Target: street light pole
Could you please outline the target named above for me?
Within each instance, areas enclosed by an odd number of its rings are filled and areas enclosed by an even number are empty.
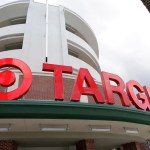
[[[46,48],[46,53],[45,62],[48,62],[48,0],[46,0],[46,38],[45,42]]]

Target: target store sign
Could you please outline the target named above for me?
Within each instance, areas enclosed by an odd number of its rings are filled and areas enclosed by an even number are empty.
[[[97,86],[88,69],[84,68],[80,68],[78,72],[70,100],[76,102],[80,102],[80,99],[81,95],[91,95],[93,96],[96,103],[100,103],[101,104],[105,103],[110,104],[115,104],[115,99],[113,94],[115,93],[119,95],[122,105],[123,106],[130,107],[132,102],[132,104],[136,107],[140,109],[146,110],[150,111],[150,89],[149,87],[140,85],[137,81],[131,80],[129,81],[125,84],[123,80],[118,76],[117,75],[105,72],[101,72],[100,74],[102,81],[102,85],[105,97],[103,97]],[[9,70],[5,69],[8,67],[12,67],[17,69],[21,71],[24,77],[22,82],[20,86],[16,89],[12,91],[8,92],[0,92],[0,100],[11,100],[16,99],[20,97],[26,93],[29,89],[32,83],[32,73],[28,65],[22,61],[18,59],[12,58],[3,58],[5,59],[0,59],[0,70],[1,68],[0,77],[0,85],[6,87],[8,87],[14,84],[16,79],[15,77],[15,73],[8,69]],[[62,75],[63,73],[72,74],[73,68],[70,66],[66,66],[53,64],[43,63],[43,67],[41,69],[46,72],[54,72],[54,91],[55,99],[61,101],[65,100],[64,99],[64,92],[63,79]],[[111,81],[115,82],[117,84],[112,86]],[[84,81],[85,82],[87,86],[83,86]],[[135,89],[136,89],[137,93],[134,93]]]

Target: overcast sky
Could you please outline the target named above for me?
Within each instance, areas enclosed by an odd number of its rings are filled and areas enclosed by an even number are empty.
[[[53,5],[62,5],[72,10],[82,17],[90,26],[93,30],[96,36],[98,43],[100,52],[99,61],[102,71],[104,71],[116,74],[123,78],[126,82],[132,79],[138,81],[141,85],[145,85],[150,86],[150,15],[148,11],[145,7],[140,0],[49,0],[49,3]],[[1,4],[13,0],[0,0]],[[35,0],[40,1],[44,2],[44,0]]]

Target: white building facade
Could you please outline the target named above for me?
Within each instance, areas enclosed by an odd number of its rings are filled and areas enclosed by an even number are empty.
[[[33,72],[41,72],[41,65],[45,60],[46,54],[45,50],[46,46],[45,44],[46,32],[46,11],[46,5],[27,1],[22,1],[18,2],[15,2],[7,5],[1,6],[1,25],[0,23],[1,31],[1,56],[4,57],[8,57],[22,58],[30,67]],[[91,29],[85,21],[76,14],[70,10],[61,6],[58,7],[49,5],[48,20],[49,21],[48,28],[48,62],[55,64],[69,65],[73,66],[74,70],[77,70],[82,67],[87,68],[93,72],[93,76],[99,81],[99,73],[100,69],[98,61],[99,54],[98,45],[94,34]],[[18,50],[5,52],[10,47],[12,43],[12,49],[18,46]]]
[[[76,150],[80,150],[77,145],[83,145],[78,141],[91,142],[92,148],[85,148],[88,150],[100,149],[104,150],[116,148],[120,149],[121,145],[132,142],[143,143],[149,136],[148,130],[149,126],[138,122],[125,119],[116,119],[110,117],[117,108],[112,108],[112,114],[104,108],[101,108],[97,111],[97,106],[93,104],[94,102],[93,98],[89,96],[81,96],[80,104],[69,104],[70,97],[74,82],[79,69],[82,68],[87,68],[89,71],[100,90],[102,90],[100,76],[101,71],[98,60],[99,58],[99,51],[96,38],[92,30],[89,26],[80,16],[68,9],[62,6],[48,6],[48,14],[46,14],[46,4],[36,3],[32,0],[29,1],[23,0],[21,1],[16,1],[0,6],[0,59],[7,58],[15,58],[23,61],[31,68],[33,79],[32,85],[28,92],[17,100],[8,102],[0,102],[1,108],[5,105],[15,106],[10,111],[7,107],[2,113],[0,121],[0,127],[7,127],[6,132],[0,131],[0,137],[6,145],[8,145],[7,140],[13,140],[12,145],[17,143],[18,150]],[[45,63],[55,64],[73,67],[73,74],[64,74],[65,103],[61,104],[54,101],[53,77],[53,73],[46,72],[42,71],[42,64]],[[0,87],[0,91],[11,91],[17,88],[21,83],[23,76],[18,70],[11,68],[15,72],[16,78],[16,82],[11,87]],[[140,134],[126,134],[125,129],[129,127],[132,129],[136,128],[139,131],[140,129]],[[96,132],[91,128],[95,128],[102,127],[101,132]],[[48,15],[48,29],[46,34],[46,15]],[[105,109],[104,115],[100,110]],[[46,36],[48,41],[48,45],[46,45]],[[93,103],[90,105],[86,104],[88,103]],[[123,109],[122,112],[126,113]],[[48,49],[46,52],[46,46]],[[98,112],[100,114],[96,116]]]

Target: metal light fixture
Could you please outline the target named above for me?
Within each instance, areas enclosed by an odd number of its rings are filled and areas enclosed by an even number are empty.
[[[68,125],[62,125],[48,124],[40,124],[40,127],[41,131],[55,131],[59,132],[68,131]]]
[[[109,125],[89,125],[89,126],[93,132],[110,132],[111,130],[111,126]]]
[[[138,128],[132,128],[124,127],[125,132],[128,133],[134,134],[138,134],[139,132]]]
[[[0,124],[0,132],[6,132],[10,130],[11,124]]]

